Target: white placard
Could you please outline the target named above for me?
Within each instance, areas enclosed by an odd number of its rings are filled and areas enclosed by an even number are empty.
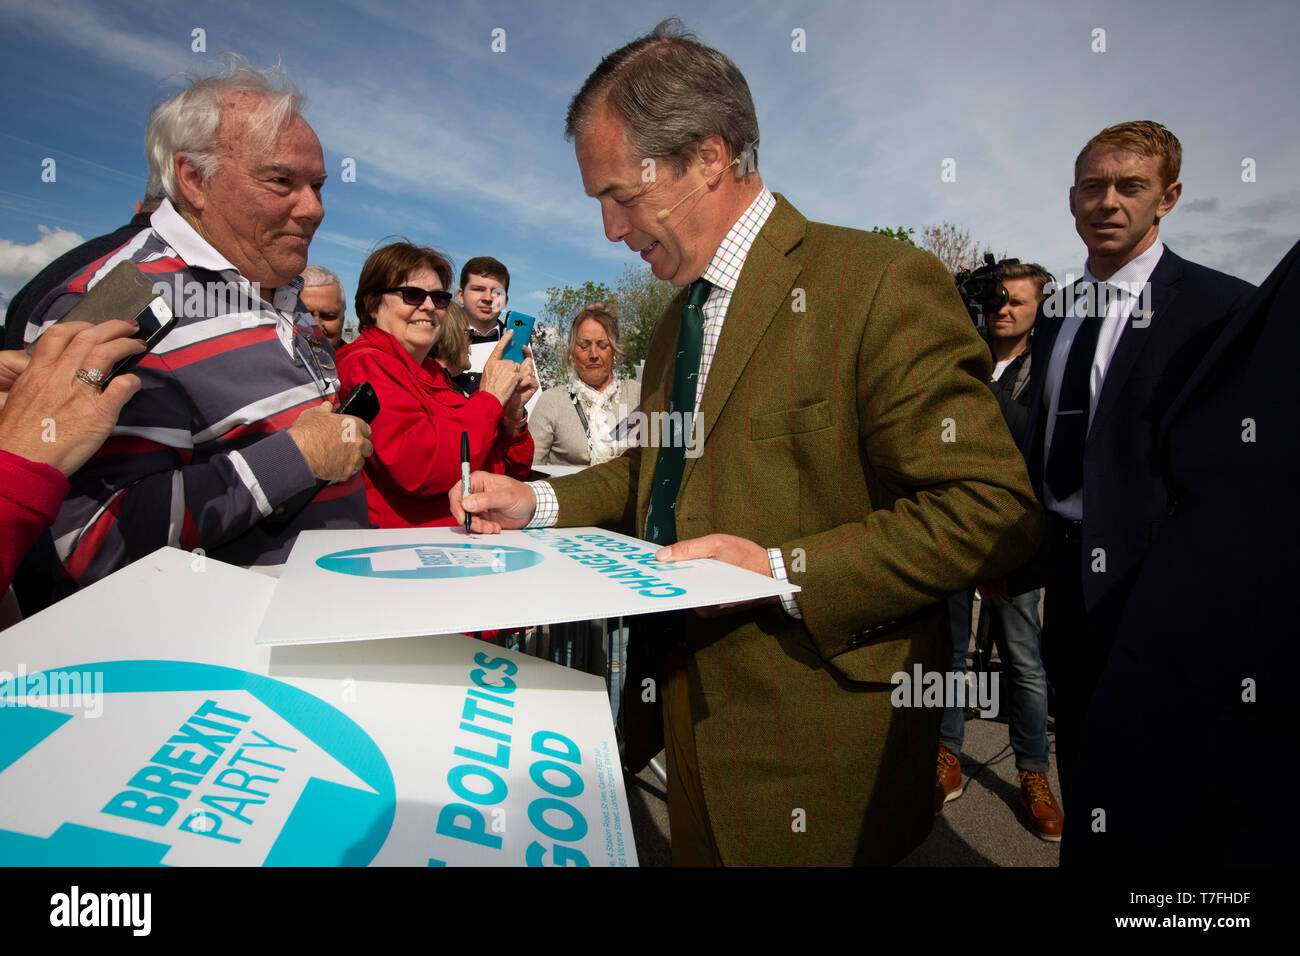
[[[539,465],[534,464],[533,469],[549,477],[556,478],[578,473],[591,466],[585,465],[546,464]]]
[[[491,356],[499,341],[475,343],[470,345],[470,371],[477,373],[482,372],[486,362]]]
[[[594,527],[503,532],[499,535],[466,535],[463,528],[309,531],[300,534],[286,564],[256,639],[259,644],[298,644],[425,636],[615,617],[747,601],[798,592],[796,586],[716,561],[658,562],[651,543]]]
[[[271,578],[172,549],[163,549],[0,634],[0,862],[13,865],[637,865],[605,683],[592,676],[465,637],[303,647],[257,647],[251,639],[277,585]]]
[[[470,344],[470,366],[469,371],[481,374],[486,363],[499,343],[499,341]],[[525,409],[530,418],[542,392],[546,386],[542,385],[533,395],[525,405]]]

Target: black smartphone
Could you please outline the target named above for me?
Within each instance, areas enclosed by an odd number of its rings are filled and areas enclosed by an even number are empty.
[[[157,343],[169,333],[178,320],[164,299],[160,296],[155,298],[134,317],[139,326],[139,330],[134,337],[145,342],[146,348],[144,352],[126,357],[117,363],[103,381],[102,386],[106,387],[117,376],[131,371],[145,355],[149,354]]]
[[[278,534],[284,530],[319,492],[331,482],[319,478],[313,487],[304,490],[276,507],[261,523],[267,530]],[[357,384],[336,410],[334,414],[353,415],[368,423],[372,422],[380,410],[377,395],[368,381]]]
[[[368,423],[373,421],[379,410],[379,404],[376,393],[369,382],[362,382],[356,386],[336,410],[336,414],[343,414],[355,416]]]

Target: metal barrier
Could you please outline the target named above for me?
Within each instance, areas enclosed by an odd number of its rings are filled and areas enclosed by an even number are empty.
[[[625,672],[624,667],[628,630],[621,618],[571,622],[530,628],[524,633],[523,642],[511,648],[527,654],[604,677],[610,701],[612,715],[617,725]],[[666,784],[666,772],[662,761],[655,757],[648,766],[662,784]]]
[[[518,643],[505,645],[527,654],[604,678],[611,703],[611,711],[616,720],[621,696],[627,630],[621,618],[560,623],[528,628]]]

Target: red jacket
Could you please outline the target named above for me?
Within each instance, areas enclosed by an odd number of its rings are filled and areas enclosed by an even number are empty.
[[[456,525],[449,508],[448,490],[461,479],[460,447],[462,431],[469,434],[471,468],[525,479],[531,467],[535,444],[527,429],[513,437],[502,428],[503,406],[490,392],[479,391],[467,398],[454,387],[444,368],[431,357],[418,367],[403,346],[389,334],[372,326],[337,353],[340,393],[345,396],[358,384],[368,380],[377,394],[380,410],[371,425],[374,453],[363,468],[371,523],[380,528]]]
[[[0,598],[2,598],[26,552],[54,520],[69,489],[68,481],[60,472],[48,465],[0,450]]]

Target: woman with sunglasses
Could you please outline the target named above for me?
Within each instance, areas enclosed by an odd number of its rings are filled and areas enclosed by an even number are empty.
[[[471,470],[486,470],[524,479],[528,473],[534,450],[524,405],[537,388],[529,349],[523,365],[500,358],[510,339],[504,336],[485,366],[479,390],[467,398],[454,387],[444,367],[429,355],[443,333],[445,311],[450,301],[451,266],[441,253],[400,241],[372,252],[362,269],[355,300],[361,335],[337,353],[341,395],[347,395],[357,384],[368,381],[374,388],[381,406],[370,433],[375,450],[364,469],[370,518],[376,527],[454,526],[446,493],[461,478],[461,435],[469,434]]]

